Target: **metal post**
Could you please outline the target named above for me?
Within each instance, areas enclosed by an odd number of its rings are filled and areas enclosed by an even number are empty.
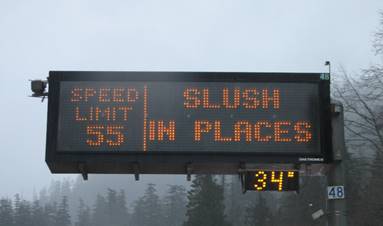
[[[332,104],[332,130],[333,154],[334,162],[330,166],[329,171],[327,176],[327,180],[328,186],[345,186],[344,164],[342,160],[345,152],[344,124],[343,111],[343,107],[341,103],[337,102]],[[328,210],[327,210],[329,226],[347,226],[346,211],[346,199],[344,198],[342,199],[327,199],[327,204]]]

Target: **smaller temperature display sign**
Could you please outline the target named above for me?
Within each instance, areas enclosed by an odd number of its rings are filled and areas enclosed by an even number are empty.
[[[253,171],[245,173],[245,178],[246,190],[265,191],[295,191],[299,190],[299,171],[288,171],[272,170],[274,171],[266,170],[259,170],[257,171]]]

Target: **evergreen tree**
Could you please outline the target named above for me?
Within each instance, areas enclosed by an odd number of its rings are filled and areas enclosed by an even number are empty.
[[[258,200],[255,202],[250,202],[247,207],[246,210],[246,225],[251,226],[256,226],[260,225],[264,226],[268,225],[272,225],[272,214],[268,206],[267,207],[266,199],[263,194],[258,194]]]
[[[119,205],[121,201],[118,200],[118,196],[116,191],[112,189],[108,189],[107,196],[108,213],[107,211],[109,225],[115,226],[119,226],[125,222],[122,222],[123,217],[125,217],[123,212],[119,209],[120,207]]]
[[[191,186],[191,190],[188,192],[188,200],[186,216],[188,217],[187,221],[184,224],[184,226],[198,226],[202,225],[207,226],[226,226],[230,224],[226,221],[226,217],[224,213],[224,204],[223,187],[217,184],[211,175],[197,175],[193,181]]]
[[[241,178],[236,175],[230,177],[229,189],[226,190],[225,197],[225,201],[228,220],[231,224],[236,225],[244,225],[245,223],[245,214],[246,212],[244,203],[245,203],[250,200],[254,200],[254,193],[249,192],[244,194],[243,195],[242,187],[240,179]]]
[[[44,206],[48,203],[48,199],[47,190],[48,189],[44,188],[40,190],[39,195],[39,201],[40,205]]]
[[[79,201],[78,218],[76,224],[75,222],[75,226],[91,226],[91,222],[90,209],[84,202],[81,198]]]
[[[12,226],[13,224],[13,212],[12,201],[8,199],[0,199],[0,226]]]
[[[18,194],[16,194],[15,197],[15,203],[14,220],[15,226],[30,226],[31,218],[31,208],[29,202],[25,200],[22,200]]]
[[[35,200],[33,203],[31,211],[31,225],[36,226],[48,226],[46,220],[44,213],[44,209],[41,206],[38,200]]]
[[[60,194],[60,196],[67,196],[65,197],[69,198],[71,194],[71,183],[68,179],[64,179],[61,183]]]
[[[61,188],[61,182],[57,180],[58,181],[52,181],[50,186],[49,189],[49,202],[51,203],[55,203],[53,202],[59,203],[60,201],[60,197],[62,197]]]
[[[168,190],[168,194],[165,198],[164,203],[164,209],[165,225],[170,226],[181,226],[185,219],[186,207],[187,202],[186,201],[186,191],[184,187],[179,185],[170,185]]]
[[[145,198],[141,197],[136,201],[135,202],[134,207],[131,219],[131,225],[138,226],[145,225],[145,221],[146,219],[145,215],[147,211],[145,210],[144,203],[144,199]]]
[[[148,186],[143,197],[140,198],[136,203],[133,214],[132,218],[132,222],[134,225],[141,226],[152,226],[163,225],[162,208],[158,195],[156,193],[155,185],[153,184],[148,184]]]
[[[67,198],[66,196],[63,196],[60,204],[57,210],[57,212],[55,220],[55,226],[69,226],[71,225],[71,221],[70,219],[68,203]]]
[[[120,190],[120,191],[117,196],[117,208],[116,213],[118,220],[118,225],[124,226],[128,225],[129,219],[129,215],[128,210],[126,204],[126,198],[124,190]]]
[[[100,226],[109,225],[108,218],[108,214],[107,216],[108,210],[108,205],[105,199],[102,195],[97,195],[96,201],[93,209],[92,218],[92,225],[95,226]]]
[[[126,204],[126,200],[124,191],[120,191],[119,193],[112,189],[108,189],[107,193],[106,198],[99,195],[97,199],[93,217],[93,223],[96,225],[105,225],[105,224],[113,226],[124,226],[128,224],[128,214]]]
[[[51,203],[47,203],[44,208],[44,213],[46,224],[48,226],[55,225],[57,212],[57,203],[55,202]]]
[[[21,199],[19,194],[16,194],[14,200],[14,222],[15,226],[16,226],[20,225],[19,220],[20,216],[18,215],[20,215],[20,211]]]
[[[155,226],[163,224],[162,209],[161,203],[154,184],[150,183],[147,187],[144,197],[144,206],[147,211],[146,216],[147,222],[146,220],[146,225],[149,226]]]

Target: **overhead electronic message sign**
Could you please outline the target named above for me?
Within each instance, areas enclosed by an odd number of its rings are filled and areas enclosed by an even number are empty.
[[[67,72],[55,71],[50,73],[49,80],[48,132],[47,137],[47,162],[53,172],[78,172],[78,164],[86,165],[87,171],[91,173],[116,173],[133,172],[134,164],[139,165],[141,173],[184,173],[184,164],[193,164],[212,169],[227,170],[236,168],[241,163],[278,163],[321,162],[330,161],[331,143],[329,83],[328,74],[254,73],[207,73],[177,72]]]

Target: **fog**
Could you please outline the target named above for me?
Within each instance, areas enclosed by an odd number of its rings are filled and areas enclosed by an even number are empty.
[[[372,35],[376,29],[379,21],[378,10],[383,8],[382,0],[359,1],[355,0],[329,1],[274,1],[121,1],[9,1],[0,1],[0,176],[1,180],[0,196],[12,196],[16,193],[20,193],[27,198],[32,197],[33,191],[48,185],[51,180],[76,175],[52,175],[44,162],[45,146],[47,103],[27,96],[31,94],[28,79],[45,79],[49,70],[109,70],[182,71],[312,72],[323,72],[329,70],[324,65],[325,60],[331,60],[335,72],[342,66],[350,72],[355,72],[377,61],[371,48]],[[175,177],[143,176],[143,181],[134,182],[132,175],[121,176],[136,186],[151,181],[157,183],[184,183],[186,179],[182,176]]]

